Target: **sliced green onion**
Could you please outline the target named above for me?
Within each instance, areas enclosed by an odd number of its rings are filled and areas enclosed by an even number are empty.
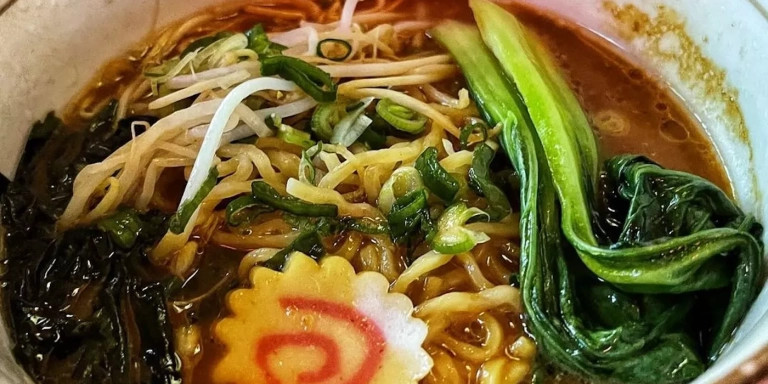
[[[252,196],[240,196],[227,205],[225,212],[228,225],[235,227],[240,225],[247,221],[248,221],[263,213],[266,213],[274,211],[274,209],[262,203]]]
[[[333,129],[333,134],[331,138],[331,143],[347,147],[351,145],[359,138],[372,122],[370,118],[364,114],[365,110],[373,101],[373,97],[368,97],[346,108],[348,112]]]
[[[418,134],[424,131],[427,121],[427,117],[408,108],[395,103],[388,99],[381,99],[376,106],[376,112],[386,121],[396,129],[412,134]]]
[[[215,166],[210,169],[208,177],[203,182],[198,190],[194,194],[192,198],[186,201],[182,202],[178,210],[171,218],[169,222],[169,228],[172,233],[177,234],[183,233],[189,221],[194,213],[205,198],[216,185],[218,177],[218,172]]]
[[[278,115],[275,113],[271,114],[265,118],[265,123],[269,128],[277,130],[282,124],[282,118]]]
[[[121,209],[110,216],[99,220],[96,225],[102,231],[108,234],[112,241],[122,248],[127,249],[132,248],[142,229],[143,224],[136,211],[132,209]]]
[[[266,32],[261,24],[257,24],[244,33],[248,40],[248,48],[256,52],[260,59],[261,58],[272,56],[280,55],[287,47],[270,41]]]
[[[425,150],[419,157],[415,163],[415,167],[418,171],[426,187],[434,194],[446,202],[452,202],[456,196],[459,190],[459,182],[438,163],[437,156],[438,152],[436,148],[430,147]]]
[[[467,229],[463,226],[467,221],[478,216],[483,216],[487,221],[490,215],[476,207],[469,208],[463,203],[458,203],[449,207],[440,217],[437,224],[437,231],[431,242],[432,249],[443,254],[457,254],[467,252],[474,248],[477,244],[487,242],[491,238],[484,233]]]
[[[296,251],[301,252],[315,260],[319,260],[325,253],[325,252],[320,235],[315,231],[307,231],[300,235],[286,248],[280,251],[267,261],[263,263],[263,266],[278,271],[282,270],[290,254]]]
[[[185,57],[189,52],[194,52],[207,47],[215,42],[233,35],[233,33],[228,31],[223,31],[214,35],[206,36],[196,40],[191,43],[184,49],[180,55],[180,57]]]
[[[511,211],[511,206],[504,192],[496,185],[493,182],[490,175],[490,165],[495,155],[495,151],[484,142],[477,146],[473,152],[472,164],[469,173],[470,186],[479,194],[486,198],[488,205],[486,210],[489,215],[491,220],[497,221],[508,215]]]
[[[485,142],[488,137],[488,127],[484,123],[480,122],[473,122],[468,124],[461,129],[459,140],[460,140],[460,149],[468,149],[470,144],[469,141],[470,136],[474,133],[480,133],[482,136],[482,141]]]
[[[299,180],[306,183],[310,184],[315,185],[316,171],[315,167],[312,161],[313,158],[322,151],[322,142],[319,142],[316,146],[307,150],[302,151],[302,154],[299,166],[298,172]]]
[[[317,217],[321,216],[330,217],[336,217],[338,214],[338,209],[336,205],[328,204],[315,204],[307,202],[291,196],[282,196],[273,188],[268,183],[261,181],[256,181],[252,183],[252,194],[255,199],[269,206],[295,215]]]
[[[398,243],[408,243],[409,245],[414,245],[416,239],[424,235],[428,241],[434,236],[435,230],[434,225],[429,214],[429,207],[427,202],[428,196],[426,190],[422,189],[417,189],[397,199],[390,212],[387,218],[390,230],[391,238]]]
[[[362,134],[357,141],[366,145],[368,149],[380,149],[386,147],[386,135],[378,130],[373,122]]]
[[[341,219],[341,226],[361,233],[373,235],[380,234],[389,234],[389,228],[387,224],[378,220],[366,217],[360,218],[353,218],[347,217]]]
[[[387,181],[383,184],[377,200],[377,204],[379,208],[385,215],[389,214],[393,206],[398,199],[412,191],[419,190],[425,187],[419,172],[415,168],[408,166],[404,166],[396,169]]]
[[[323,58],[334,61],[343,61],[351,55],[352,51],[352,47],[350,43],[345,40],[330,38],[319,41],[317,46],[316,53],[317,56]]]
[[[337,88],[330,75],[315,66],[296,58],[285,56],[269,56],[261,59],[261,72],[263,76],[269,76],[278,75],[285,79],[293,82],[303,90],[308,95],[317,101],[322,102],[330,102],[335,101]]]
[[[192,68],[198,71],[222,66],[230,64],[225,59],[228,53],[246,48],[248,45],[248,39],[243,33],[238,33],[216,41],[199,51],[192,62]]]
[[[337,102],[335,103],[321,103],[316,107],[311,119],[311,130],[323,141],[330,142],[331,138],[333,135],[333,127],[336,126],[346,113],[345,106]]]
[[[315,142],[311,140],[311,134],[291,127],[285,124],[280,124],[277,134],[277,137],[290,144],[293,144],[301,147],[307,149],[315,145]]]

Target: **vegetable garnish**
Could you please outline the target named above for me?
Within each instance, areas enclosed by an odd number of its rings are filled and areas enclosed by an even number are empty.
[[[330,142],[333,135],[333,129],[346,114],[345,106],[340,102],[333,102],[331,103],[322,103],[318,105],[313,113],[311,121],[311,130],[323,141]]]
[[[273,188],[268,183],[261,181],[254,181],[252,184],[252,196],[257,200],[268,206],[296,215],[316,217],[320,216],[331,217],[336,217],[338,214],[338,209],[336,205],[328,204],[315,204],[307,202],[291,196],[282,196]]]
[[[459,138],[460,146],[461,149],[468,149],[472,143],[469,142],[471,134],[480,134],[483,142],[488,139],[488,127],[484,123],[480,122],[472,122],[462,127]]]
[[[361,384],[416,383],[429,373],[433,361],[421,346],[427,335],[427,327],[422,321],[412,317],[413,305],[403,294],[388,293],[389,283],[381,274],[366,272],[356,275],[351,264],[341,257],[327,256],[319,263],[296,251],[290,255],[282,273],[261,267],[253,268],[250,277],[251,288],[234,290],[227,297],[227,306],[232,313],[214,326],[214,337],[226,347],[226,352],[213,369],[213,383],[249,383],[334,382],[346,384]]]
[[[350,43],[344,40],[332,38],[328,38],[318,42],[316,53],[318,57],[328,59],[334,61],[343,61],[349,57],[352,53],[352,47]]]
[[[438,150],[433,147],[429,147],[422,153],[415,163],[415,167],[418,171],[426,187],[434,194],[439,197],[444,201],[448,203],[452,202],[459,191],[460,186],[458,181],[440,165],[437,159]]]
[[[377,200],[378,207],[385,215],[389,214],[396,200],[404,196],[410,192],[424,188],[424,183],[418,170],[412,167],[401,167],[395,170],[387,181],[383,184]]]
[[[368,97],[346,108],[347,114],[334,126],[332,136],[330,140],[332,144],[337,144],[346,147],[348,147],[354,143],[372,123],[372,119],[364,114],[365,110],[373,101],[373,97]]]
[[[209,172],[208,176],[203,182],[191,198],[182,201],[177,212],[172,216],[169,222],[169,228],[172,233],[179,234],[183,232],[197,209],[205,198],[215,186],[218,178],[218,173],[215,167],[212,167]]]
[[[256,24],[249,30],[244,33],[248,40],[248,48],[256,52],[260,58],[264,58],[279,55],[286,49],[286,47],[270,41],[266,32],[261,24]]]
[[[303,149],[307,149],[315,145],[315,142],[311,140],[311,137],[310,133],[302,131],[298,129],[292,127],[285,124],[280,124],[277,133],[277,137],[290,144],[293,144],[303,148]]]
[[[428,119],[423,115],[408,108],[395,103],[389,99],[385,98],[376,103],[376,111],[382,118],[396,129],[411,134],[418,134],[424,131]]]
[[[500,220],[509,214],[511,211],[510,203],[505,194],[492,180],[490,174],[490,165],[495,155],[495,151],[489,146],[483,143],[475,147],[473,154],[472,165],[469,172],[469,186],[479,194],[485,197],[488,203],[486,210],[491,220],[496,221]]]
[[[478,208],[473,207],[469,208],[463,203],[456,203],[445,210],[438,220],[437,227],[437,231],[430,243],[433,250],[443,254],[456,254],[468,252],[478,244],[488,241],[490,237],[484,233],[471,230],[464,227],[464,224],[469,220],[476,217],[483,217],[487,220],[489,215]]]
[[[279,56],[271,56],[260,59],[262,65],[261,72],[263,76],[269,76],[278,75],[287,80],[293,81],[298,86],[308,95],[319,102],[331,102],[336,100],[336,86],[329,74],[315,66],[299,59],[287,56],[277,55]]]
[[[227,205],[225,213],[228,225],[233,226],[238,226],[246,222],[250,218],[257,216],[262,213],[273,212],[274,208],[270,207],[254,197],[246,195],[247,196],[241,196],[232,201]]]
[[[427,203],[428,195],[425,189],[418,189],[408,193],[403,196],[396,199],[388,216],[387,217],[390,229],[390,234],[393,240],[398,243],[404,243],[414,247],[424,237],[429,242],[435,233],[434,224],[429,213],[429,207]]]
[[[127,249],[132,248],[142,229],[143,224],[136,210],[124,208],[116,212],[110,216],[99,220],[96,224],[98,229],[108,234],[113,241],[122,248]]]
[[[519,278],[530,327],[546,362],[592,380],[614,380],[630,383],[673,383],[691,381],[719,356],[755,296],[762,255],[761,228],[750,215],[745,215],[722,191],[708,181],[689,174],[664,169],[641,157],[626,155],[609,159],[604,175],[619,189],[616,195],[628,209],[621,218],[621,232],[616,239],[598,239],[593,232],[592,220],[604,220],[591,214],[598,173],[597,151],[592,133],[579,106],[545,49],[511,14],[486,0],[469,0],[483,36],[474,28],[450,21],[436,28],[433,35],[453,54],[468,81],[475,100],[492,124],[503,122],[502,145],[519,174],[521,186],[521,267]],[[697,311],[714,306],[727,308],[719,319]]]
[[[183,233],[187,223],[193,216],[198,207],[215,185],[215,177],[211,185],[211,175],[215,170],[214,164],[215,154],[221,144],[222,137],[227,124],[238,105],[247,97],[255,92],[268,89],[286,91],[296,90],[296,85],[289,81],[273,78],[256,78],[243,83],[234,88],[223,100],[216,111],[206,132],[203,142],[196,159],[183,194],[179,208],[171,223],[171,233]]]

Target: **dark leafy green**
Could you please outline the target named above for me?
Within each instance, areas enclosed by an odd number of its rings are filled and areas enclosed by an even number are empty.
[[[282,270],[285,265],[288,256],[292,253],[297,251],[305,254],[315,260],[319,260],[325,253],[325,252],[320,235],[316,230],[310,230],[303,232],[286,248],[280,251],[262,265],[268,268],[279,271]]]
[[[307,202],[291,196],[282,196],[273,188],[268,183],[261,181],[256,181],[252,183],[252,196],[257,200],[275,209],[284,211],[295,215],[304,216],[317,217],[321,216],[328,217],[336,217],[338,214],[338,206],[331,204],[315,204]]]
[[[112,241],[122,248],[127,249],[132,247],[135,243],[143,227],[143,224],[139,217],[138,212],[132,209],[124,208],[107,217],[100,219],[97,223],[97,228],[109,235]]]
[[[17,360],[36,381],[47,382],[64,378],[68,381],[83,383],[180,383],[180,367],[174,351],[172,330],[166,305],[164,283],[148,277],[145,252],[166,230],[165,217],[154,212],[143,215],[116,213],[112,223],[103,222],[104,231],[96,227],[80,228],[62,233],[55,232],[55,221],[71,197],[71,184],[75,174],[84,164],[99,161],[131,138],[131,133],[119,126],[115,132],[112,104],[95,117],[89,129],[72,134],[51,114],[44,122],[49,128],[36,131],[28,145],[18,177],[0,197],[0,208],[7,257],[1,277]]]
[[[597,150],[580,108],[544,50],[508,12],[483,0],[470,0],[483,35],[473,27],[451,22],[439,26],[432,34],[449,49],[461,67],[477,102],[490,124],[503,123],[501,144],[518,172],[521,189],[521,263],[519,280],[527,316],[527,328],[533,333],[545,364],[552,364],[591,380],[633,383],[678,383],[693,380],[719,355],[756,294],[761,268],[762,244],[758,241],[762,228],[710,182],[686,173],[666,170],[639,156],[619,156],[606,162],[605,177],[617,188],[616,203],[626,209],[611,219],[620,221],[620,232],[614,241],[600,243],[592,232],[591,207],[596,205],[594,192],[598,173]],[[713,313],[712,308],[722,308],[722,312]]]
[[[336,95],[337,87],[328,73],[325,72],[313,65],[293,57],[278,55],[273,56],[259,57],[262,65],[261,72],[263,76],[269,76],[278,75],[287,80],[293,81],[298,86],[308,95],[320,102],[332,102],[336,100]]]
[[[298,216],[284,213],[283,217],[286,222],[293,227],[302,232],[307,231],[313,231],[317,232],[324,237],[338,234],[347,231],[354,231],[370,235],[389,234],[389,228],[385,223],[375,219],[366,218],[338,217],[314,217]]]
[[[473,122],[466,125],[461,129],[459,139],[461,149],[469,149],[470,145],[469,140],[473,133],[478,133],[481,135],[483,143],[488,137],[488,127],[484,123],[480,122]]]
[[[504,192],[493,182],[490,172],[490,165],[495,155],[495,151],[484,142],[476,147],[473,153],[472,165],[469,171],[469,185],[478,194],[485,197],[488,205],[484,210],[489,215],[491,220],[498,221],[511,213],[511,206]]]
[[[438,163],[437,156],[438,152],[436,148],[430,147],[425,150],[419,157],[416,162],[414,167],[418,170],[424,184],[432,193],[439,197],[444,201],[448,203],[452,202],[459,190],[459,182]]]
[[[261,202],[252,196],[245,195],[247,196],[241,196],[235,199],[228,204],[225,210],[225,215],[229,226],[238,226],[254,218],[263,213],[273,212],[275,209]]]

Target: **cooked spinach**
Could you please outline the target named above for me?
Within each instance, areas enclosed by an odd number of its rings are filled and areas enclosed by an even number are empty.
[[[86,164],[101,160],[131,138],[131,132],[114,123],[113,117],[116,103],[111,103],[94,118],[88,129],[74,133],[51,114],[38,124],[27,147],[18,179],[10,184],[0,200],[5,249],[4,270],[2,276],[12,329],[15,357],[35,379],[60,382],[97,383],[176,383],[180,381],[179,364],[174,352],[172,331],[165,302],[165,287],[163,282],[150,279],[144,253],[166,230],[165,217],[152,213],[143,216],[124,210],[101,221],[99,226],[80,228],[61,233],[55,231],[55,221],[70,199],[74,175]]]
[[[483,0],[470,0],[481,30],[451,21],[433,30],[434,37],[448,48],[461,67],[479,107],[490,124],[502,123],[502,146],[517,170],[521,188],[521,265],[519,279],[529,330],[533,333],[545,364],[551,364],[591,380],[633,383],[675,383],[688,381],[699,375],[720,354],[757,293],[763,248],[759,240],[762,227],[750,216],[743,213],[722,191],[706,180],[681,172],[666,170],[644,158],[630,155],[611,158],[602,171],[608,185],[618,188],[612,193],[604,193],[625,209],[609,218],[593,216],[600,173],[595,140],[578,104],[544,50],[508,12]],[[618,236],[596,236],[594,228],[607,219],[620,228]],[[722,312],[713,314],[711,308],[722,308]]]
[[[263,264],[266,267],[275,270],[282,270],[286,263],[289,255],[294,252],[301,252],[315,260],[319,260],[325,253],[325,252],[320,235],[316,230],[309,230],[303,232],[287,247],[277,253]]]

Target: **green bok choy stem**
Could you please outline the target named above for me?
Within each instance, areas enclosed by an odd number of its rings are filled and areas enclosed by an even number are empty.
[[[641,157],[627,155],[609,159],[605,172],[629,207],[620,236],[610,244],[598,240],[592,229],[592,208],[598,173],[597,149],[589,127],[576,100],[543,47],[505,10],[484,0],[470,0],[480,29],[454,22],[442,23],[432,33],[451,52],[463,71],[478,106],[490,124],[503,123],[501,143],[521,177],[521,259],[520,284],[528,317],[527,321],[545,361],[590,379],[620,381],[630,383],[673,383],[691,380],[719,355],[754,298],[761,266],[762,245],[757,239],[762,227],[736,207],[723,192],[707,181],[685,173],[666,170]],[[696,310],[719,304],[725,308],[722,315],[708,322]],[[718,302],[717,295],[727,298]]]

